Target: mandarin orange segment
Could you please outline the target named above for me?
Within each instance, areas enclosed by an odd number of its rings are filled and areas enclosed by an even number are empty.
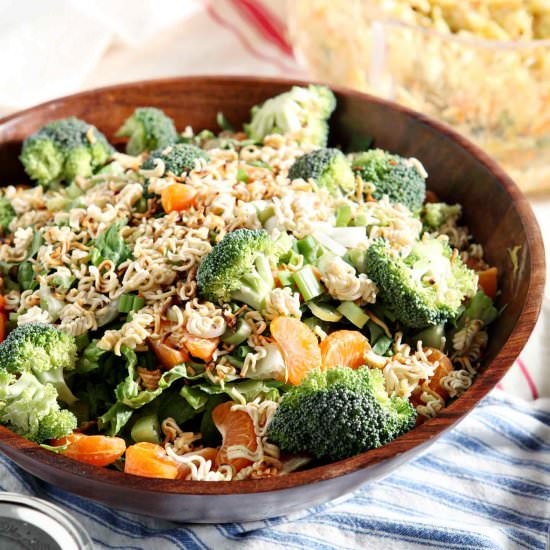
[[[161,202],[164,210],[167,214],[173,211],[181,211],[187,209],[193,205],[197,194],[196,190],[188,185],[181,183],[175,183],[163,189],[161,193]]]
[[[316,335],[313,332],[306,324],[294,318],[290,317],[281,316],[273,319],[270,326],[271,335],[280,347],[287,371],[287,381],[294,385],[299,385],[302,380],[310,370],[321,367],[322,360],[321,356],[321,352]]]
[[[190,354],[194,357],[201,359],[206,362],[208,362],[212,359],[213,355],[219,344],[219,338],[204,338],[196,336],[186,332],[183,338],[183,343]]]
[[[159,361],[162,367],[168,370],[176,366],[189,361],[189,355],[186,350],[179,350],[172,347],[163,342],[154,340],[149,340],[149,345],[152,350]]]
[[[245,452],[252,454],[257,450],[257,440],[253,421],[249,414],[244,411],[238,410],[231,410],[235,402],[229,401],[221,404],[214,408],[212,412],[212,420],[222,436],[222,445],[217,453],[216,460],[216,465],[231,465],[236,472],[252,464],[254,461],[244,457],[229,457],[229,449],[235,449],[240,448]]]
[[[175,479],[180,476],[178,465],[168,456],[164,448],[157,444],[145,442],[141,442],[130,446],[126,450],[124,472],[128,474],[144,477],[152,478]]]
[[[60,444],[61,445],[68,444],[67,448],[60,452],[68,457],[81,462],[98,466],[106,466],[114,462],[123,455],[126,449],[126,443],[122,438],[99,435],[87,435],[79,433],[75,433],[59,440],[54,441],[54,445]]]
[[[478,285],[483,291],[487,296],[494,300],[496,298],[498,283],[498,271],[496,267],[491,267],[487,269],[478,272]]]
[[[365,364],[365,355],[371,348],[368,340],[363,334],[358,331],[350,330],[339,330],[330,334],[321,342],[320,346],[322,358],[322,366],[323,370],[337,366],[345,366],[356,369]]]
[[[431,363],[437,362],[439,363],[433,375],[430,379],[428,385],[430,389],[438,394],[446,401],[450,397],[447,391],[441,384],[442,378],[448,375],[454,369],[451,360],[441,351],[435,348],[427,348],[426,351],[430,351],[428,358]]]
[[[4,311],[0,311],[0,342],[4,341],[6,336],[7,316],[7,315]]]

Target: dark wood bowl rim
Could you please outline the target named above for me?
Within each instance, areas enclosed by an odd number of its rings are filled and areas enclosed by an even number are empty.
[[[464,395],[445,408],[442,414],[381,448],[365,452],[351,458],[278,477],[261,480],[230,481],[226,482],[182,481],[142,478],[135,477],[116,471],[80,463],[61,455],[56,455],[0,426],[0,447],[10,447],[8,453],[17,461],[17,453],[27,454],[27,460],[43,463],[47,467],[52,466],[67,476],[85,477],[100,485],[104,484],[120,486],[128,491],[146,491],[193,495],[221,495],[275,491],[317,482],[348,474],[396,456],[436,437],[464,417],[500,380],[516,359],[533,329],[540,310],[544,292],[545,270],[545,258],[540,229],[530,206],[517,186],[495,161],[467,139],[448,126],[407,108],[389,101],[357,91],[335,86],[330,86],[335,92],[360,99],[389,108],[434,129],[444,138],[454,141],[494,174],[512,201],[525,228],[531,261],[531,274],[526,299],[516,325],[522,327],[521,336],[513,340],[508,338],[496,356],[476,378],[474,384]],[[260,82],[281,85],[306,85],[312,82],[290,79],[246,76],[208,76],[178,77],[132,82],[85,91],[49,101],[0,119],[0,126],[37,110],[46,108],[69,99],[83,99],[126,88],[199,82],[204,83],[230,83],[235,82],[250,85]],[[536,269],[542,276],[532,277]]]

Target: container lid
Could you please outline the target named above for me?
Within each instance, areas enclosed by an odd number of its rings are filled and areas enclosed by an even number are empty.
[[[82,525],[64,510],[44,500],[14,493],[0,493],[0,548],[8,548],[12,550],[93,550],[92,542]]]

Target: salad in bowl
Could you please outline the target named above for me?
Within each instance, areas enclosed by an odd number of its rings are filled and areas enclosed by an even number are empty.
[[[382,446],[429,419],[471,386],[488,341],[487,327],[496,319],[497,269],[485,263],[483,249],[461,222],[462,206],[442,202],[425,187],[428,175],[420,161],[356,142],[349,152],[328,145],[330,116],[337,103],[332,91],[322,85],[297,86],[254,107],[241,132],[219,113],[220,132],[177,127],[159,108],[140,107],[124,123],[117,134],[127,140],[125,154],[116,151],[99,129],[74,116],[48,123],[24,141],[20,159],[33,185],[3,187],[0,198],[0,266],[2,275],[0,329],[0,423],[51,450],[79,461],[152,478],[221,481],[269,478],[317,464],[340,460]]]

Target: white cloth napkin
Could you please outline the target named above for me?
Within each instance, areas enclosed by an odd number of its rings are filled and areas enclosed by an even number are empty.
[[[4,111],[20,109],[51,98],[77,91],[109,47],[118,43],[128,48],[134,48],[147,44],[153,36],[189,17],[201,7],[199,0],[96,0],[92,2],[84,0],[0,0],[0,108]]]

